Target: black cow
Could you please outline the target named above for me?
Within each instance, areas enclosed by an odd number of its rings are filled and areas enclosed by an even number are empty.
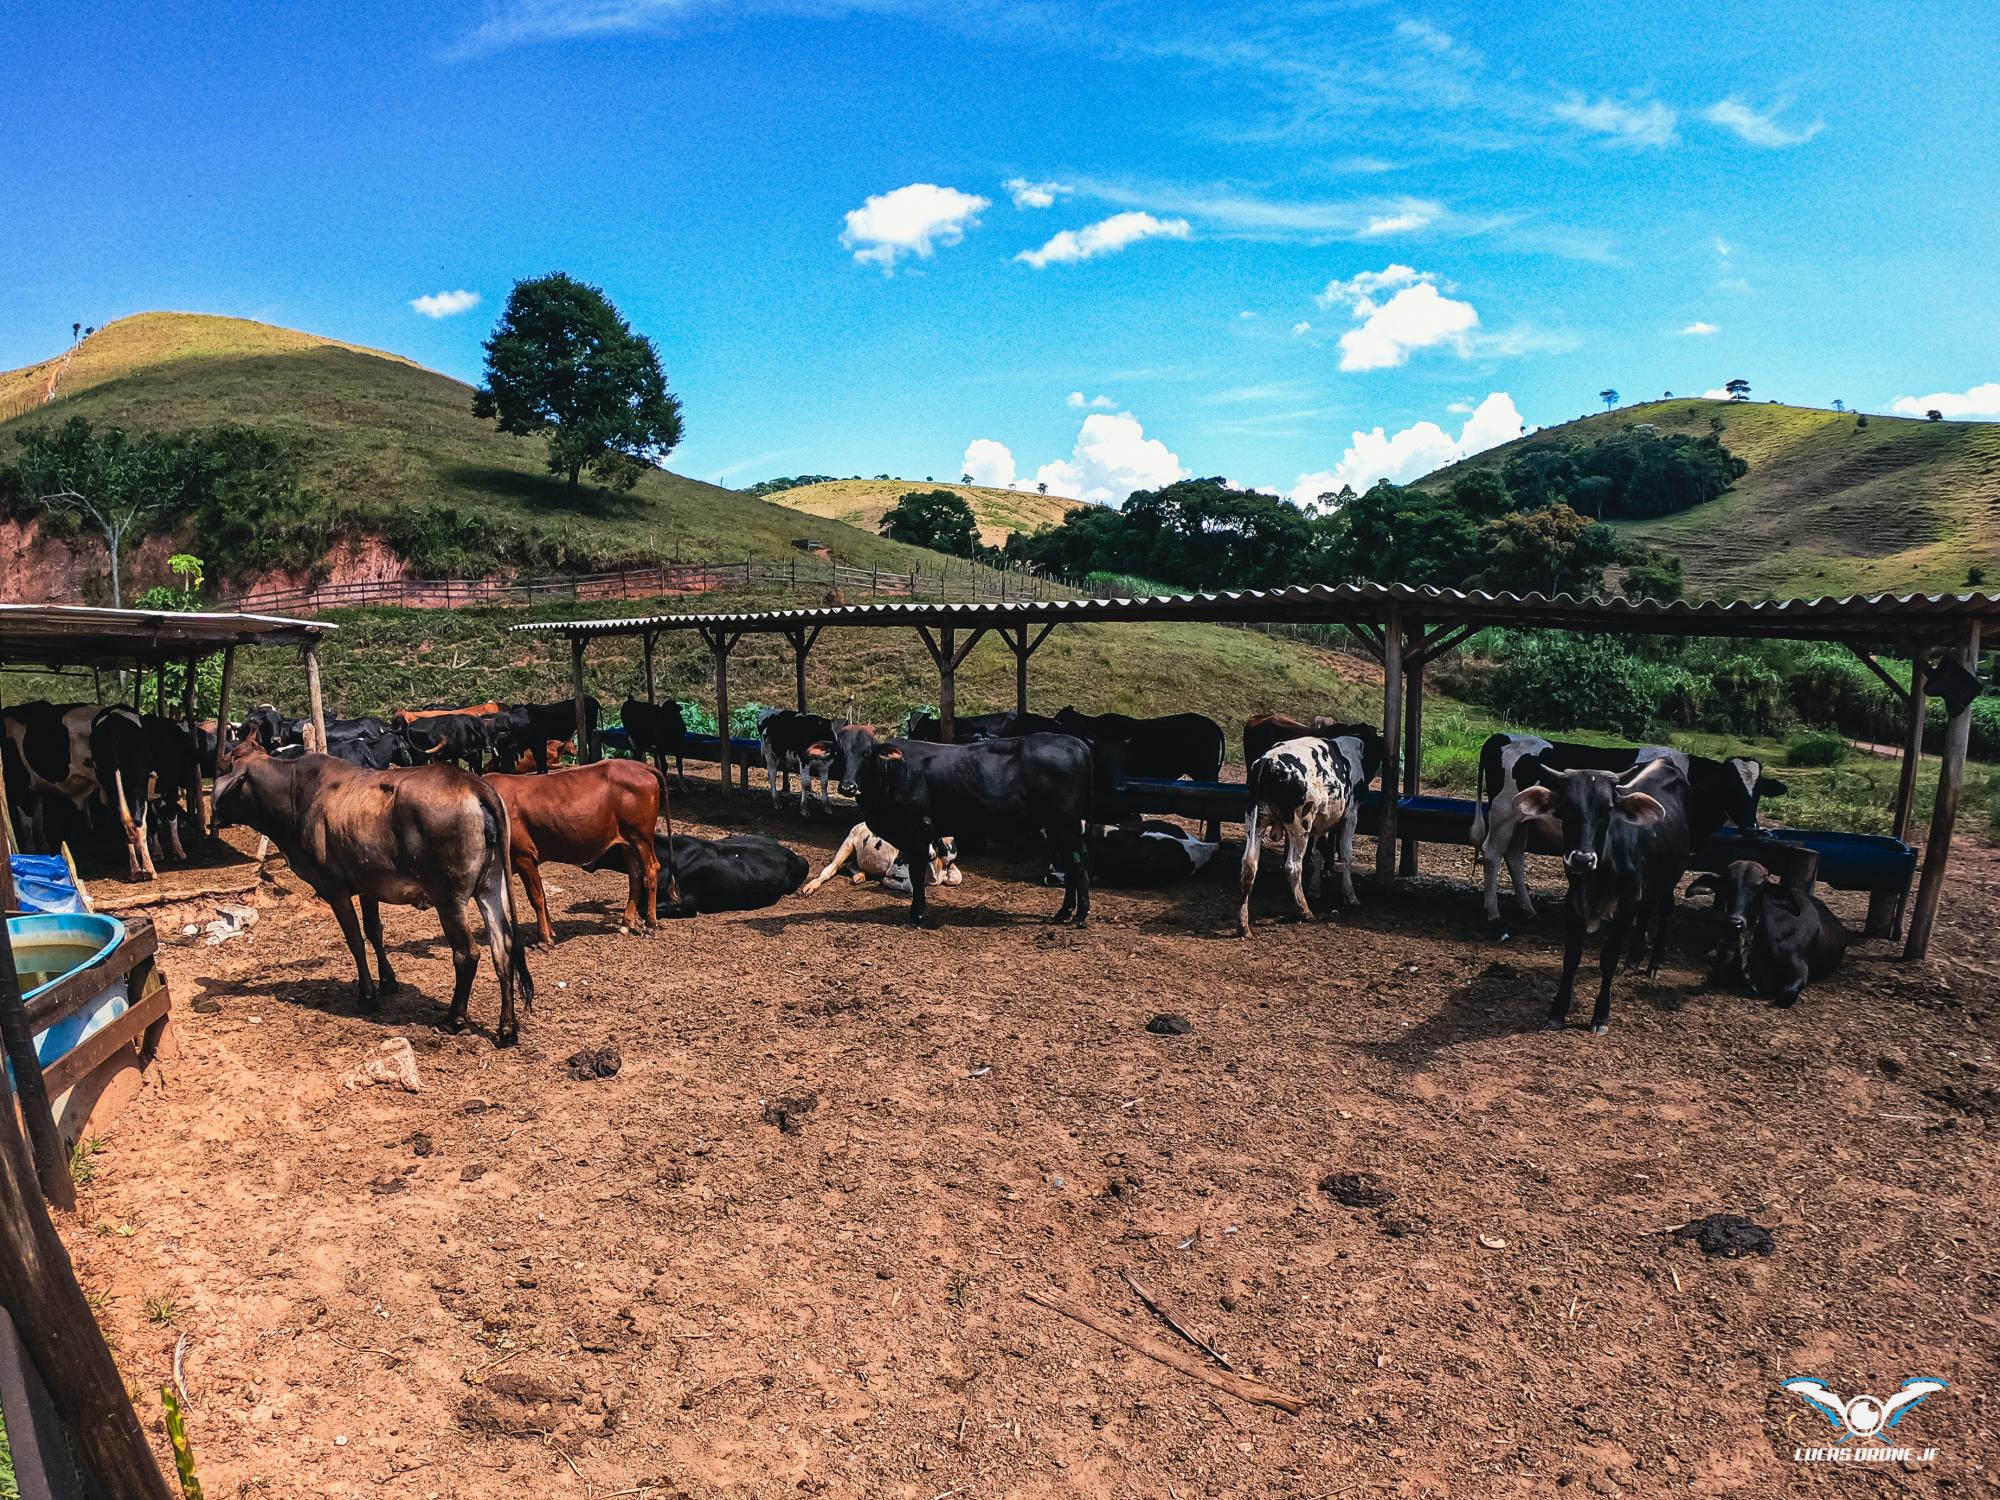
[[[1203,714],[1183,713],[1143,719],[1120,714],[1087,715],[1067,706],[1054,717],[1062,732],[1082,738],[1100,755],[1116,750],[1117,776],[1172,780],[1183,778],[1212,782],[1218,779],[1225,752],[1225,739],[1220,725]]]
[[[839,727],[829,741],[811,747],[809,753],[814,759],[827,762],[837,785],[845,797],[858,797],[862,769],[875,748],[876,740],[871,727],[855,724],[844,724]]]
[[[237,740],[253,740],[268,752],[274,752],[287,742],[287,725],[304,722],[286,720],[272,704],[263,704],[252,709],[245,714],[238,727]]]
[[[682,917],[728,911],[766,909],[799,888],[811,867],[805,858],[776,840],[758,835],[730,835],[717,841],[676,833],[671,840],[656,831],[653,844],[663,866],[671,855],[682,898],[678,905],[660,907],[661,916]],[[625,850],[621,844],[582,868],[589,870],[626,870]]]
[[[142,715],[152,769],[151,810],[157,828],[164,829],[168,848],[175,859],[187,859],[178,823],[183,810],[192,819],[197,839],[207,836],[202,795],[202,763],[199,743],[193,731],[183,722],[155,714]]]
[[[1693,849],[1699,852],[1725,823],[1734,823],[1748,838],[1760,837],[1759,809],[1762,798],[1786,795],[1785,783],[1765,775],[1760,762],[1744,756],[1719,761],[1660,746],[1608,747],[1549,741],[1536,736],[1495,733],[1482,746],[1478,770],[1477,803],[1469,837],[1484,868],[1484,911],[1489,922],[1500,922],[1498,887],[1500,865],[1508,867],[1522,916],[1532,918],[1535,910],[1526,885],[1525,856],[1528,829],[1517,808],[1518,794],[1532,782],[1524,778],[1520,767],[1529,756],[1543,771],[1594,770],[1622,773],[1653,759],[1667,759],[1679,766],[1690,782],[1689,835]]]
[[[11,753],[6,769],[10,802],[21,829],[20,840],[23,848],[52,851],[65,837],[87,825],[90,807],[98,799],[98,785],[92,761],[89,732],[100,709],[90,704],[57,704],[35,699],[7,709],[0,720]]]
[[[841,725],[826,716],[786,709],[766,710],[759,720],[759,734],[773,808],[779,803],[781,773],[788,794],[791,774],[795,769],[800,777],[799,812],[806,813],[810,784],[815,774],[819,778],[821,810],[831,813],[832,806],[828,789],[829,761],[809,754],[814,745],[831,741]]]
[[[399,731],[385,726],[377,730],[364,729],[337,734],[329,723],[327,753],[332,757],[365,770],[380,770],[418,765],[422,761]]]
[[[955,715],[952,743],[969,744],[991,739],[1020,737],[1032,733],[1071,733],[1052,718],[1031,713],[1003,712],[975,715]],[[932,743],[944,743],[940,721],[929,712],[917,711],[909,716],[907,738]]]
[[[1687,895],[1714,892],[1716,909],[1725,916],[1727,931],[1711,954],[1710,986],[1739,985],[1756,995],[1769,996],[1781,1007],[1794,1005],[1808,983],[1822,980],[1838,969],[1851,935],[1807,882],[1776,881],[1763,863],[1748,859],[1732,862],[1722,873],[1699,876],[1687,889]]]
[[[1200,841],[1176,823],[1149,818],[1136,828],[1114,827],[1089,836],[1088,855],[1093,882],[1098,885],[1156,889],[1190,880],[1207,865],[1221,846],[1217,843]]]
[[[1565,954],[1561,982],[1546,1023],[1551,1030],[1565,1025],[1586,935],[1610,920],[1600,959],[1601,984],[1591,1023],[1595,1035],[1609,1031],[1610,988],[1621,952],[1636,926],[1638,944],[1647,951],[1648,974],[1657,975],[1676,888],[1690,857],[1690,808],[1694,797],[1687,774],[1670,758],[1647,761],[1621,775],[1603,770],[1544,769],[1527,756],[1516,769],[1531,781],[1515,800],[1525,816],[1554,818],[1561,825],[1568,886]]]
[[[683,752],[686,733],[685,721],[679,703],[673,700],[656,704],[630,697],[621,707],[621,722],[627,734],[632,753],[637,758],[643,759],[650,754],[661,773],[665,775],[667,756],[672,755],[676,762],[676,777],[685,784]]]
[[[573,742],[578,734],[575,700],[567,698],[553,703],[516,705],[505,709],[493,718],[492,735],[505,767],[512,769],[524,755],[532,755],[538,772],[545,773],[549,770],[549,745]],[[585,741],[576,747],[580,759],[588,761],[598,757],[598,725],[602,706],[594,696],[586,695],[583,701],[585,712]]]
[[[961,746],[893,740],[873,744],[856,768],[858,797],[863,817],[873,831],[896,847],[906,867],[919,869],[936,841],[948,836],[1009,835],[1024,829],[1039,829],[1065,878],[1064,899],[1054,921],[1088,922],[1090,883],[1084,840],[1084,821],[1089,811],[1092,781],[1091,751],[1083,741],[1068,735],[1037,734]],[[911,881],[911,921],[921,922],[925,909],[927,881]]]
[[[117,705],[100,710],[93,718],[88,741],[102,800],[116,812],[127,844],[130,881],[151,880],[158,874],[149,846],[149,794],[153,773],[152,746],[141,716],[129,706]]]
[[[436,714],[413,720],[394,731],[379,721],[382,736],[399,741],[408,748],[410,764],[446,762],[478,774],[495,751],[495,731],[492,719],[466,714]],[[328,724],[329,754],[336,739],[334,725]],[[373,733],[353,735],[354,739],[376,739]]]

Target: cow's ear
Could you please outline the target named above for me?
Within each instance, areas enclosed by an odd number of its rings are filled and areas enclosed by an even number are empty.
[[[1652,826],[1665,816],[1665,808],[1658,800],[1642,792],[1629,792],[1615,800],[1615,806],[1620,813],[1641,826]]]
[[[1779,797],[1787,794],[1788,788],[1784,782],[1768,776],[1760,776],[1755,788],[1756,793],[1761,797]]]
[[[904,754],[901,748],[885,745],[876,747],[873,753],[876,759],[886,762],[901,763],[904,759]]]
[[[1555,804],[1555,792],[1546,785],[1536,784],[1523,789],[1516,795],[1515,806],[1518,813],[1529,818],[1538,818],[1548,816],[1553,813]]]
[[[1690,898],[1703,893],[1713,893],[1719,896],[1720,884],[1718,877],[1711,872],[1697,877],[1686,889],[1683,896]]]

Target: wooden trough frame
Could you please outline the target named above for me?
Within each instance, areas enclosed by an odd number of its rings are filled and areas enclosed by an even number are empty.
[[[128,1098],[137,1077],[168,1037],[171,1000],[156,961],[157,939],[150,920],[128,919],[126,940],[102,960],[47,989],[24,1007],[11,943],[0,940],[0,1030],[15,1086],[0,1115],[0,1355],[0,1400],[23,1493],[168,1499],[169,1491],[47,1211],[50,1203],[68,1212],[76,1207],[69,1157],[50,1108],[51,1094],[76,1090],[88,1129]],[[157,712],[168,714],[164,667],[174,661],[187,666],[180,716],[194,723],[196,667],[208,655],[223,656],[218,724],[226,724],[236,650],[245,646],[296,646],[303,654],[312,722],[310,748],[325,749],[325,725],[317,647],[333,626],[276,617],[0,604],[0,669],[54,672],[135,671],[134,704],[143,707],[144,673],[154,671]],[[35,1057],[33,1034],[64,1018],[121,976],[129,979],[129,1009],[44,1070]],[[0,908],[13,911],[12,824],[0,786]]]
[[[1029,711],[1029,660],[1056,625],[1071,623],[1203,622],[1240,625],[1309,624],[1341,626],[1383,665],[1383,789],[1414,797],[1420,788],[1425,668],[1485,627],[1548,628],[1576,632],[1817,641],[1844,645],[1868,665],[1906,707],[1905,734],[1892,829],[1898,841],[1909,834],[1925,723],[1924,676],[1933,659],[1950,659],[1976,673],[1984,631],[2000,623],[2000,596],[1989,594],[1855,596],[1837,599],[1703,602],[1485,593],[1398,585],[1355,584],[1117,599],[1040,600],[1000,604],[877,604],[741,613],[698,613],[626,619],[537,622],[513,627],[516,631],[560,635],[570,643],[579,726],[583,721],[585,652],[591,639],[637,635],[644,641],[647,700],[657,701],[653,648],[661,633],[694,630],[714,657],[718,726],[728,729],[729,655],[746,634],[780,635],[794,646],[797,708],[807,709],[806,659],[826,627],[915,629],[939,672],[939,730],[948,741],[954,729],[957,670],[982,638],[995,634],[1016,657],[1016,710]],[[1940,758],[1939,785],[1907,930],[1905,958],[1925,955],[1945,882],[1971,730],[1969,709],[1950,717]],[[1399,836],[1397,797],[1382,798],[1375,871],[1385,881],[1417,872],[1419,836]],[[1871,901],[1870,930],[1884,934],[1902,922],[1908,891],[1893,901]],[[1874,659],[1881,652],[1914,662],[1913,688],[1904,690]],[[732,751],[720,747],[721,786],[728,791]]]

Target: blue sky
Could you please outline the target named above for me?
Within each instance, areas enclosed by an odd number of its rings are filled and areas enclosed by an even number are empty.
[[[83,322],[165,307],[252,316],[394,350],[468,380],[512,280],[558,268],[598,283],[659,346],[688,421],[674,469],[735,484],[795,471],[953,477],[962,469],[1109,499],[1184,471],[1310,496],[1339,481],[1411,476],[1458,451],[1595,407],[1597,391],[1700,393],[1742,375],[1760,397],[1888,410],[1900,398],[2000,418],[2000,41],[1983,6],[1717,5],[1040,4],[1032,0],[517,0],[417,6],[364,3],[339,7],[71,5],[16,11],[1,55],[0,368],[47,357]]]

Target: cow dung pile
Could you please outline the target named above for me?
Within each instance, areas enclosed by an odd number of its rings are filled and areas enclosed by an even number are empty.
[[[1679,1226],[1671,1232],[1674,1238],[1692,1241],[1706,1254],[1735,1257],[1751,1253],[1768,1256],[1774,1252],[1775,1244],[1772,1232],[1740,1216],[1731,1214],[1712,1214]]]
[[[1145,1030],[1155,1034],[1176,1036],[1189,1034],[1192,1030],[1192,1023],[1184,1016],[1172,1013],[1164,1013],[1153,1017],[1146,1024]]]
[[[616,1076],[622,1065],[622,1056],[616,1044],[609,1042],[597,1049],[584,1048],[565,1060],[569,1078],[575,1081],[591,1081]]]

